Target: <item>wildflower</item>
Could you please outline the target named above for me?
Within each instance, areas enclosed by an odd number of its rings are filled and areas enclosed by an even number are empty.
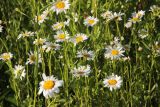
[[[116,89],[120,88],[120,87],[122,83],[121,77],[113,74],[112,72],[112,75],[108,77],[105,79],[104,79],[103,83],[105,88],[106,87],[110,88],[110,91],[114,90],[112,89]]]
[[[49,42],[45,42],[45,45],[41,46],[43,47],[41,48],[47,52],[50,52],[52,50],[59,50],[60,49],[60,45],[55,43]]]
[[[98,19],[93,17],[94,16],[90,16],[88,17],[84,20],[84,24],[87,26],[91,26],[92,28],[96,23],[97,25]]]
[[[93,60],[94,56],[94,55],[93,51],[81,50],[83,51],[78,51],[77,56],[78,58],[82,58],[81,57],[88,59],[86,60]]]
[[[68,26],[70,21],[69,18],[67,21],[63,22],[57,22],[57,23],[52,25],[52,29],[55,30],[60,30],[66,26]]]
[[[39,25],[43,23],[46,19],[48,19],[46,15],[47,14],[42,14],[38,16],[35,16],[35,20]]]
[[[114,12],[114,13],[111,11],[107,11],[104,13],[100,15],[104,18],[102,19],[106,19],[106,21],[117,20],[117,21],[121,21],[122,19],[122,15],[124,15],[124,13],[118,12],[120,13]]]
[[[56,39],[56,42],[61,42],[65,41],[69,39],[69,35],[67,31],[58,31],[57,31],[55,36],[54,34],[54,38]]]
[[[70,0],[62,0],[55,2],[53,6],[51,8],[54,12],[55,10],[57,15],[58,14],[62,12],[65,12],[66,14],[66,10],[69,9],[70,6],[69,1]]]
[[[112,16],[112,11],[109,11],[109,10],[101,14],[102,18],[105,19],[111,19],[108,17]]]
[[[105,58],[110,58],[111,60],[116,59],[118,59],[122,57],[123,55],[124,57],[123,53],[126,51],[124,51],[122,46],[120,44],[116,44],[112,46],[108,46],[106,47]]]
[[[37,59],[37,53],[35,51],[35,54],[31,52],[30,51],[29,58],[27,60],[26,64],[35,64]],[[41,63],[42,61],[41,55],[39,53],[38,55],[38,63]]]
[[[89,65],[85,66],[81,66],[77,68],[73,68],[75,69],[71,70],[71,74],[72,73],[74,77],[78,77],[83,76],[88,77],[88,76],[90,73],[91,72],[90,67]]]
[[[24,38],[30,37],[31,36],[35,36],[33,35],[37,33],[34,32],[27,31],[23,32],[22,33],[18,35],[17,39],[19,39],[23,37]]]
[[[130,28],[132,25],[132,23],[136,23],[141,21],[142,17],[145,15],[145,11],[141,11],[143,10],[139,11],[136,13],[137,12],[132,13],[132,19],[131,17],[125,25],[125,27]]]
[[[54,77],[53,75],[51,76],[46,76],[43,72],[42,77],[43,77],[43,81],[42,81],[38,84],[40,85],[38,94],[40,95],[43,91],[43,95],[46,99],[49,98],[50,98],[54,96],[54,93],[59,93],[59,86],[60,88],[63,84],[63,80],[59,80]]]
[[[16,78],[20,78],[22,81],[22,77],[26,77],[24,76],[26,75],[24,66],[20,65],[15,65],[14,72],[15,79]]]
[[[73,44],[75,45],[88,39],[88,38],[85,34],[81,33],[77,34],[74,36],[75,37],[71,39],[71,42],[75,43]]]
[[[12,55],[9,51],[8,53],[4,53],[0,55],[0,60],[7,61],[11,60],[13,56],[13,53]]]
[[[35,42],[34,40],[33,44],[38,45],[43,45],[46,41],[46,39],[38,38],[39,39],[35,39]]]

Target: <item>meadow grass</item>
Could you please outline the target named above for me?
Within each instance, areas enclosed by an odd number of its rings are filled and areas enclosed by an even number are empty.
[[[2,59],[2,54],[10,52],[13,54],[13,58],[6,61],[3,59],[0,60],[0,106],[3,107],[105,107],[109,106],[114,107],[160,107],[160,90],[159,86],[160,80],[159,66],[160,54],[160,13],[158,9],[160,10],[160,2],[157,0],[149,1],[151,0],[118,0],[69,0],[70,5],[65,14],[64,12],[57,14],[53,11],[49,11],[47,15],[48,19],[44,19],[44,22],[39,23],[39,19],[34,17],[41,15],[43,11],[53,6],[56,1],[50,0],[0,0],[0,19],[2,22],[3,29],[0,33],[0,53]],[[63,80],[63,85],[59,89],[59,93],[55,93],[51,98],[47,98],[42,94],[38,94],[40,83],[43,80],[42,75],[43,73],[49,76],[54,75],[59,80]],[[61,27],[61,31],[67,31],[69,35],[69,39],[62,42],[56,42],[54,35],[58,32],[51,27],[57,22],[64,22],[70,19],[68,24],[63,23],[65,27]],[[111,90],[108,86],[104,87],[104,79],[113,74],[121,77],[122,81],[117,88]],[[119,47],[123,47],[123,55],[111,58],[111,53],[106,53],[109,51],[108,46],[117,46],[117,43]],[[87,57],[77,58],[77,51],[88,50],[94,51],[94,57],[89,61]],[[120,12],[125,14],[115,17],[111,17],[108,22],[108,17],[104,19],[101,15],[108,10],[114,12]],[[23,77],[21,78],[15,78],[15,65],[23,65],[25,72],[24,78],[21,74],[16,74]],[[85,26],[84,21],[88,16],[92,16],[98,19],[98,22],[93,26]],[[74,44],[75,34],[82,33],[88,37],[87,39],[80,43]],[[60,45],[60,49],[55,50],[56,46],[52,46],[53,49],[48,52],[44,48],[44,44],[48,42],[56,43]],[[86,66],[89,65],[89,75],[81,76],[83,72],[75,73],[78,67]],[[141,10],[145,11],[145,14],[135,19],[132,17],[132,13],[140,11]],[[33,36],[17,38],[21,33],[27,31],[31,31]],[[31,58],[36,62],[26,64],[31,53],[32,52],[35,56]],[[129,22],[129,18],[133,19],[131,27],[125,27],[125,23]],[[38,41],[37,46],[35,40],[41,38],[46,40],[42,44]],[[152,12],[150,6],[157,5],[156,9]],[[139,35],[148,35],[144,38]],[[120,53],[119,49],[117,53],[113,53],[116,54]],[[123,20],[118,20],[119,17]],[[106,54],[110,55],[108,58]]]

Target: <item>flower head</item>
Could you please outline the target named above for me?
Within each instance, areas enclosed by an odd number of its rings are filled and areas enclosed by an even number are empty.
[[[97,25],[98,19],[93,17],[94,16],[90,16],[88,17],[84,20],[84,24],[87,26],[94,26],[96,23]]]
[[[27,60],[26,64],[35,64],[37,59],[37,53],[36,52],[34,53],[30,52],[29,57]],[[41,55],[39,53],[38,55],[38,63],[41,63],[42,61]]]
[[[75,45],[88,39],[88,38],[85,34],[81,33],[77,34],[74,36],[75,37],[71,39],[71,42],[75,43],[73,44]]]
[[[39,39],[35,39],[35,42],[34,40],[33,44],[38,45],[43,45],[46,41],[46,39],[38,38]]]
[[[22,32],[22,33],[18,35],[17,39],[30,37],[31,36],[35,36],[33,35],[37,33],[36,32],[26,31],[24,32]]]
[[[70,0],[60,0],[56,2],[55,2],[53,6],[51,8],[54,12],[55,10],[57,15],[58,14],[62,12],[65,12],[66,14],[66,10],[69,9],[70,6],[69,1]]]
[[[55,30],[60,30],[66,26],[68,26],[70,21],[69,18],[67,21],[63,22],[56,22],[56,23],[52,25],[52,29]]]
[[[58,31],[57,31],[55,36],[54,34],[54,38],[56,39],[56,42],[61,42],[65,41],[69,39],[69,35],[67,31]]]
[[[93,51],[81,50],[83,51],[78,51],[77,56],[78,58],[82,58],[81,57],[88,59],[86,60],[93,60],[94,56],[94,52]]]
[[[9,51],[8,53],[4,53],[0,55],[0,60],[7,61],[11,60],[13,56],[13,53],[12,55]]]
[[[16,78],[20,78],[22,81],[22,77],[26,77],[24,76],[26,75],[24,66],[20,65],[15,65],[14,72],[15,79]]]
[[[63,80],[59,80],[54,77],[52,76],[54,75],[50,76],[46,76],[43,72],[42,77],[43,77],[43,81],[42,81],[38,84],[40,85],[38,94],[40,95],[43,91],[43,96],[46,98],[50,98],[54,96],[55,93],[59,93],[59,86],[60,88],[63,84]]]
[[[121,77],[113,74],[112,75],[104,79],[103,83],[104,85],[104,87],[106,87],[110,88],[111,92],[114,88],[115,89],[121,88],[120,87],[122,83]]]
[[[72,73],[74,77],[78,77],[83,76],[88,77],[88,76],[90,73],[91,72],[90,67],[89,65],[85,66],[81,66],[77,68],[73,68],[75,69],[71,70],[71,74]]]
[[[46,51],[46,52],[50,52],[52,50],[59,50],[60,49],[60,45],[55,43],[49,42],[45,42],[45,43],[42,47],[42,49]]]
[[[106,47],[105,58],[110,58],[111,60],[116,59],[118,59],[122,57],[123,55],[124,57],[123,53],[126,51],[124,51],[122,46],[119,44],[115,44],[112,46],[108,46]]]

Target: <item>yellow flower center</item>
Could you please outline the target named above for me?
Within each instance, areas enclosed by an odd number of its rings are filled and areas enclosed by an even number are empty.
[[[65,39],[65,34],[59,34],[58,37],[58,39]]]
[[[51,80],[48,80],[44,82],[43,87],[46,91],[47,90],[51,89],[55,86],[55,82]]]
[[[95,21],[93,20],[88,20],[88,22],[91,26]]]
[[[85,73],[82,71],[78,71],[77,74],[82,75]]]
[[[38,16],[37,19],[39,21],[43,19],[42,16]]]
[[[113,54],[114,56],[119,54],[119,51],[117,50],[112,50],[111,52],[112,56]]]
[[[35,62],[36,61],[36,57],[34,55],[30,55],[30,61]]]
[[[62,22],[52,27],[55,29],[61,29],[64,25],[64,23]]]
[[[77,38],[76,36],[76,43],[82,42],[83,41],[83,37],[82,36],[78,36]]]
[[[61,9],[63,9],[65,7],[65,3],[62,1],[60,1],[56,3],[56,8]]]
[[[109,81],[108,79],[108,84],[111,85],[115,85],[117,82],[118,81],[114,79],[110,79]]]
[[[139,21],[138,17],[133,17],[132,20],[135,21]]]
[[[7,54],[2,55],[2,58],[5,60],[9,60],[11,58],[10,54],[6,53]]]
[[[83,57],[87,57],[85,58],[90,57],[90,54],[86,53],[85,53],[84,52]]]

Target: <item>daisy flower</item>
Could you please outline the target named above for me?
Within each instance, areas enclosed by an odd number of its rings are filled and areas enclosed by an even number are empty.
[[[122,46],[119,44],[117,44],[112,46],[108,46],[106,47],[105,58],[109,59],[107,58],[110,58],[111,60],[115,59],[118,59],[122,57],[123,55],[124,57],[123,53],[126,51],[124,51]]]
[[[70,0],[58,0],[58,1],[54,3],[54,4],[51,8],[52,10],[56,12],[57,15],[62,12],[65,12],[66,14],[66,10],[69,9],[70,6],[69,1]]]
[[[35,22],[38,22],[39,25],[43,23],[46,19],[48,19],[46,14],[42,14],[38,16],[35,16]]]
[[[137,12],[132,13],[132,19],[131,17],[125,25],[125,27],[130,28],[132,25],[132,23],[136,23],[141,21],[142,17],[145,15],[145,11],[141,11],[143,10],[139,11],[136,13]]]
[[[87,26],[91,26],[92,28],[96,23],[97,25],[98,19],[93,17],[94,16],[90,16],[88,17],[84,20],[84,24]]]
[[[122,80],[120,76],[115,75],[112,73],[113,74],[105,79],[104,78],[104,82],[103,80],[104,87],[108,87],[110,90],[111,92],[114,88],[115,89],[121,88],[120,87],[122,83]]]
[[[42,49],[46,51],[47,53],[51,51],[52,50],[59,50],[60,49],[60,45],[55,43],[49,42],[45,42],[45,45],[42,46]]]
[[[46,39],[38,38],[39,39],[35,39],[35,42],[34,40],[33,44],[38,45],[43,45],[46,41]]]
[[[66,26],[68,26],[70,21],[69,18],[67,21],[63,22],[58,22],[52,25],[52,29],[55,30],[60,30]]]
[[[56,39],[56,42],[63,42],[69,39],[69,35],[67,31],[57,31],[55,36],[54,34],[54,38]]]
[[[4,53],[0,55],[0,60],[7,61],[11,60],[13,56],[13,53],[12,55],[9,51],[8,53]]]
[[[81,57],[88,59],[86,60],[93,60],[94,56],[94,52],[93,51],[81,50],[83,51],[78,51],[77,56],[78,58],[82,58]]]
[[[54,77],[53,75],[51,76],[46,76],[43,72],[42,77],[43,77],[43,81],[42,81],[38,84],[40,85],[38,94],[40,95],[43,91],[43,95],[46,99],[49,98],[50,98],[54,96],[54,93],[59,93],[59,86],[60,88],[63,84],[63,80],[59,80]]]
[[[37,57],[37,53],[33,54],[35,53],[30,52],[29,57],[27,60],[26,64],[35,64],[36,62]],[[38,63],[41,63],[42,61],[41,55],[39,53],[38,55]]]
[[[30,37],[31,36],[35,36],[33,35],[37,33],[36,32],[24,31],[26,32],[22,32],[22,33],[18,35],[17,39]]]
[[[20,65],[15,65],[14,72],[15,79],[16,78],[20,78],[22,81],[22,77],[26,77],[24,76],[26,75],[24,66]]]
[[[90,67],[89,65],[85,66],[81,66],[77,68],[73,68],[75,69],[71,70],[71,74],[72,73],[74,77],[78,77],[83,76],[88,77],[88,76],[90,73],[91,72]]]
[[[109,19],[110,16],[112,16],[112,11],[107,10],[107,11],[101,14],[102,18],[105,19]]]
[[[75,43],[73,44],[75,45],[88,39],[88,38],[85,34],[81,33],[77,34],[74,36],[75,37],[71,39],[71,42]]]

